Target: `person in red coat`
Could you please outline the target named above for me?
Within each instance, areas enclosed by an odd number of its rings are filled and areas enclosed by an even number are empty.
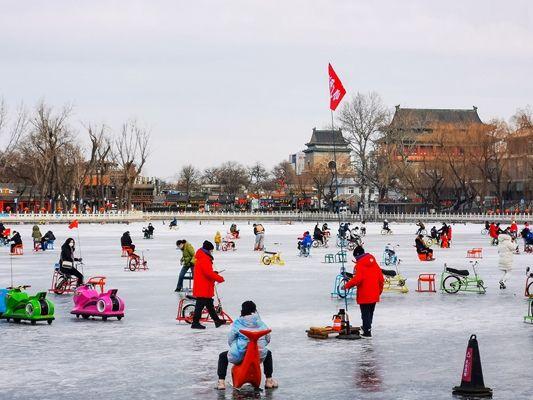
[[[494,222],[490,224],[489,229],[489,235],[492,239],[492,244],[495,245],[497,244],[498,240],[498,227]]]
[[[224,278],[213,270],[213,259],[212,252],[214,248],[213,244],[208,241],[204,241],[203,245],[195,254],[196,263],[194,268],[193,277],[194,282],[193,291],[193,295],[196,299],[196,303],[194,313],[191,329],[205,329],[205,326],[199,323],[204,308],[206,307],[217,328],[227,322],[219,318],[214,307],[213,301],[214,293],[214,288],[215,282],[219,283],[224,282]]]
[[[346,291],[355,286],[357,287],[356,301],[360,306],[363,332],[361,336],[365,338],[371,338],[371,327],[376,303],[380,301],[380,296],[383,290],[384,284],[384,278],[381,269],[373,255],[365,252],[363,246],[357,246],[353,253],[356,260],[355,269],[355,273],[352,279],[345,284]]]

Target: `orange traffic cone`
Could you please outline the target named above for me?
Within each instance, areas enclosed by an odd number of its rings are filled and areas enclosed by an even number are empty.
[[[468,343],[462,375],[461,385],[453,388],[452,394],[479,397],[492,398],[492,389],[485,387],[484,383],[481,363],[477,339],[473,333],[470,338]]]

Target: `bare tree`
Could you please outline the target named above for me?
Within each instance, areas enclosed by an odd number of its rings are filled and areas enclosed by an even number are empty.
[[[366,94],[358,93],[352,98],[350,102],[345,103],[338,116],[338,120],[343,131],[349,143],[353,153],[353,162],[359,183],[361,198],[361,204],[364,208],[366,201],[366,195],[367,189],[375,180],[375,169],[371,168],[372,163],[371,156],[375,147],[375,141],[379,138],[381,129],[390,122],[390,113],[384,105],[380,96],[374,92]]]
[[[233,161],[229,161],[222,164],[217,170],[217,180],[220,185],[224,187],[225,192],[230,196],[234,197],[241,193],[242,189],[249,184],[249,177],[246,169],[240,164]]]
[[[137,178],[141,173],[149,154],[149,145],[150,133],[144,128],[140,127],[136,121],[130,121],[123,124],[121,134],[116,138],[114,143],[116,160],[120,173],[118,184],[119,203],[127,210],[131,210],[133,187]]]
[[[15,114],[15,117],[11,124],[9,120],[7,107],[3,99],[0,99],[0,176],[2,176],[2,169],[11,153],[17,145],[21,137],[27,133],[29,122],[27,112],[23,105],[20,105]]]
[[[263,165],[262,163],[256,162],[255,164],[247,168],[249,177],[250,185],[250,190],[255,193],[256,193],[263,189],[265,184],[269,178],[270,174]]]
[[[200,171],[192,165],[190,164],[182,167],[179,175],[178,186],[181,190],[185,192],[188,197],[191,195],[191,192],[197,189],[201,176]]]

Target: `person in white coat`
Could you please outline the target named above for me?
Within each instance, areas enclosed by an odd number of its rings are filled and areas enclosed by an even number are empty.
[[[510,278],[510,274],[512,269],[513,261],[513,255],[516,250],[516,244],[512,240],[510,236],[506,234],[500,234],[498,237],[498,249],[499,259],[498,268],[503,271],[503,275],[499,282],[500,284],[500,289],[505,289],[507,280]]]

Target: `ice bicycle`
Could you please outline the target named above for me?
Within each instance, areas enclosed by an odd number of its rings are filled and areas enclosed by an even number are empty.
[[[444,269],[441,274],[440,285],[440,290],[450,294],[454,294],[460,291],[469,292],[473,292],[481,294],[486,294],[486,288],[483,281],[477,272],[476,266],[478,265],[478,261],[470,261],[474,276],[470,278],[470,271],[466,269],[464,270],[460,270],[448,267],[446,263],[444,265]]]
[[[176,320],[180,322],[183,321],[189,324],[192,324],[196,302],[196,297],[191,295],[187,295],[179,301],[177,315]],[[223,309],[221,301],[215,286],[216,303],[214,303],[214,307],[219,319],[227,321],[227,323],[233,323],[233,320]],[[214,321],[210,316],[206,308],[204,308],[201,315],[200,322],[209,323],[213,323]]]
[[[335,278],[333,288],[331,294],[330,292],[331,297],[336,297],[341,299],[348,298],[354,298],[355,292],[354,288],[350,288],[348,291],[344,289],[345,284],[351,279],[353,278],[353,274],[346,271],[345,265],[342,265],[340,269],[339,273]]]

